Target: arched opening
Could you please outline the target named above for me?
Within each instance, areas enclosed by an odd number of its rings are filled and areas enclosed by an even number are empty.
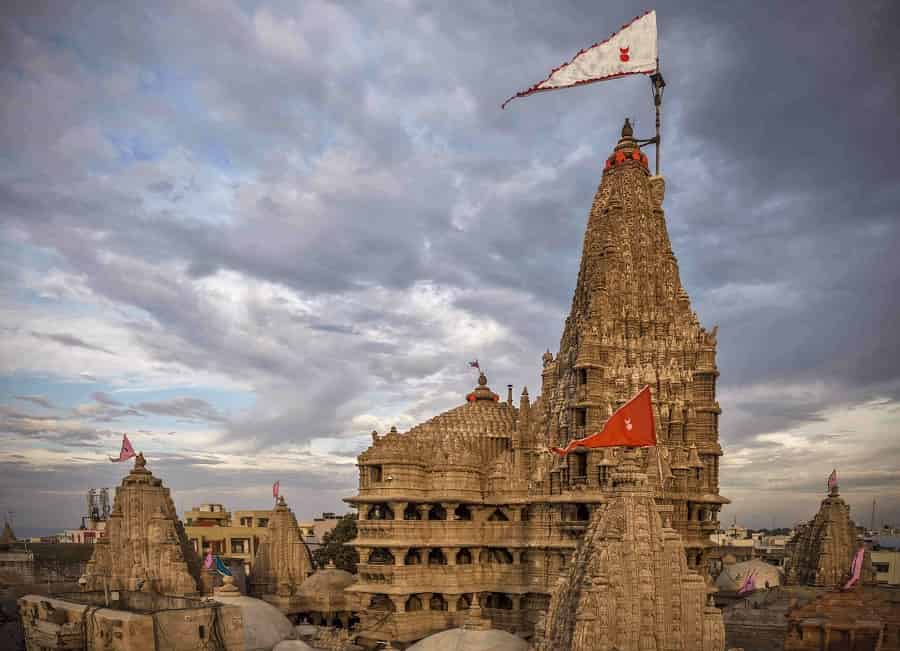
[[[404,565],[417,565],[422,563],[422,558],[419,549],[410,549],[407,553],[404,559]]]
[[[471,552],[467,549],[461,549],[456,556],[456,565],[463,565],[472,564],[472,557]]]
[[[521,509],[521,520],[524,522],[530,521],[532,516],[531,511],[531,506],[526,506]]]
[[[457,610],[466,610],[471,609],[472,599],[471,595],[467,594],[461,594],[457,601]]]
[[[421,599],[416,595],[411,595],[407,600],[405,604],[405,612],[411,612],[420,611],[424,608]]]
[[[578,503],[580,504],[576,504],[575,515],[575,519],[578,521],[588,521],[590,518],[590,511],[589,507],[585,504]]]
[[[428,515],[428,520],[447,520],[447,513],[445,508],[440,504],[434,504],[430,509]]]
[[[418,509],[416,504],[410,503],[405,507],[403,516],[405,520],[409,521],[416,520],[421,520],[421,515]]]
[[[508,550],[501,548],[489,548],[482,551],[479,560],[480,564],[513,564],[513,556]]]
[[[437,611],[444,611],[448,610],[448,605],[446,599],[440,593],[434,593],[429,602],[429,606],[430,610]]]
[[[486,593],[485,608],[511,610],[513,609],[513,601],[509,596],[503,593]]]
[[[394,612],[395,608],[393,601],[385,594],[374,594],[370,601],[369,608],[372,610],[384,612]]]
[[[392,565],[396,563],[393,555],[388,549],[382,548],[376,548],[369,554],[368,561],[369,564],[384,565]]]
[[[503,511],[499,507],[494,510],[494,512],[489,516],[488,521],[508,521],[509,519]]]
[[[379,504],[373,504],[370,508],[367,515],[367,519],[372,520],[393,520],[393,511],[387,504],[381,503]]]
[[[440,548],[434,548],[429,552],[428,559],[428,565],[447,565],[447,559],[443,552]]]
[[[470,508],[463,504],[461,504],[455,509],[454,514],[457,520],[463,520],[468,521],[472,520],[472,514]]]
[[[524,566],[531,566],[535,564],[535,561],[533,553],[528,551],[522,551],[520,558],[520,563]]]

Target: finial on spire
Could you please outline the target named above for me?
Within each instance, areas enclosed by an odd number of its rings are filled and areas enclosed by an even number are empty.
[[[630,122],[630,119],[626,117],[624,124],[621,131],[621,137],[626,138],[633,138],[633,128]]]

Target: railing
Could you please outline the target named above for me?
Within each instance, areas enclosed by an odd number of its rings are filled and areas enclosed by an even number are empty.
[[[400,520],[379,520],[357,522],[358,535],[354,544],[368,546],[408,545],[412,547],[459,546],[468,547],[490,545],[506,546],[526,542],[524,522],[486,522],[439,520],[407,521]]]
[[[359,564],[357,567],[360,578],[359,587],[372,586],[373,590],[380,590],[382,586],[402,586],[404,592],[411,594],[429,592],[450,592],[454,593],[496,591],[503,591],[511,587],[528,588],[543,587],[546,583],[543,570],[536,570],[530,566],[518,564],[491,564],[441,565],[391,565]]]

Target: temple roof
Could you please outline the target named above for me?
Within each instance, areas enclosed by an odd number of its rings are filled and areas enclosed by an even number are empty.
[[[366,463],[385,461],[400,461],[425,465],[471,465],[479,467],[485,462],[481,443],[490,439],[511,437],[516,427],[517,409],[498,398],[488,387],[486,377],[481,373],[478,384],[466,397],[466,403],[442,413],[402,433],[393,428],[387,435],[380,436],[373,431],[373,445],[360,455],[359,462]]]

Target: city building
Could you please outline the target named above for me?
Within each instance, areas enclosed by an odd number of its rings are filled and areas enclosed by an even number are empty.
[[[269,520],[272,510],[264,509],[230,511],[221,504],[210,503],[197,506],[183,513],[185,531],[192,546],[200,557],[204,557],[209,553],[233,560],[243,562],[245,573],[250,576],[260,545],[267,540]],[[311,553],[318,548],[325,533],[332,530],[341,518],[333,513],[324,513],[310,521],[297,522],[301,537]]]
[[[526,388],[515,406],[510,386],[505,401],[490,389],[483,373],[463,404],[405,432],[373,433],[372,445],[358,457],[359,489],[348,501],[358,509],[359,581],[348,589],[360,599],[362,638],[410,642],[464,622],[468,610],[477,606],[494,627],[530,635],[595,512],[612,498],[612,473],[622,458],[618,449],[578,449],[562,458],[547,450],[600,430],[608,417],[647,384],[651,387],[659,445],[641,452],[639,463],[648,475],[649,489],[682,541],[688,566],[705,574],[720,507],[729,501],[719,495],[719,406],[716,400],[716,329],[701,328],[679,276],[664,217],[664,178],[651,177],[627,119],[620,140],[607,161],[588,219],[579,274],[570,313],[565,322],[558,354],[544,353],[541,394],[533,404]]]
[[[185,532],[195,552],[202,558],[209,553],[231,559],[241,561],[244,565],[245,574],[249,575],[261,542],[266,539],[271,510],[242,510],[231,512],[227,510],[220,504],[204,504],[184,512]]]
[[[880,535],[874,537],[871,542],[870,553],[875,580],[879,584],[893,586],[900,586],[900,537],[893,535]]]

